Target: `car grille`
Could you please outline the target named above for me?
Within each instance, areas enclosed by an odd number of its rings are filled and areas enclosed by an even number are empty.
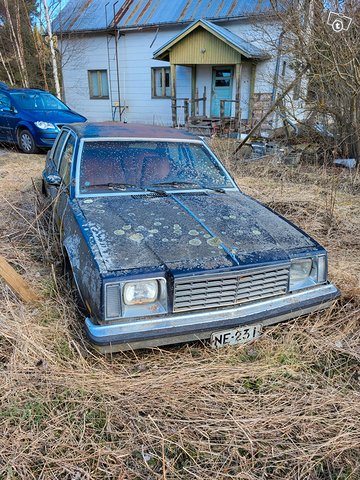
[[[174,292],[174,304],[173,311],[177,312],[191,310],[213,308],[225,306],[231,306],[254,301],[265,298],[280,295],[286,293],[288,288],[289,266],[271,266],[273,267],[262,269],[253,269],[225,274],[201,275],[197,277],[186,277],[175,279]]]

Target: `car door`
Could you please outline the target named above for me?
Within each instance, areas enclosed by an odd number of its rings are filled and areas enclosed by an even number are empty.
[[[47,155],[45,167],[45,181],[49,177],[53,175],[59,176],[59,165],[61,156],[67,139],[70,133],[68,129],[63,129],[57,138],[53,147],[48,153]],[[47,182],[47,191],[52,200],[55,201],[56,197],[57,197],[60,185],[52,184]]]
[[[0,140],[6,142],[12,142],[16,141],[15,135],[16,127],[18,120],[18,115],[12,104],[10,96],[4,92],[0,92]]]
[[[54,206],[54,210],[61,237],[63,234],[63,218],[66,213],[67,207],[69,202],[71,174],[76,139],[74,134],[70,132],[65,141],[59,157],[58,170],[59,175],[61,178],[61,182],[55,202]]]

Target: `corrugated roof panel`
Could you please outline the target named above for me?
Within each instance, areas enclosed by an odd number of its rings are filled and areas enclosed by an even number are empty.
[[[56,32],[76,31],[89,30],[98,30],[105,29],[113,20],[113,6],[116,2],[116,0],[70,0],[55,19],[53,23],[53,30]],[[117,12],[124,2],[124,0],[120,0],[115,7]],[[106,20],[105,5],[108,19]]]
[[[54,21],[53,25],[54,31],[70,31],[99,30],[113,25],[113,5],[116,4],[116,24],[118,28],[125,28],[172,23],[190,22],[202,18],[213,20],[220,18],[227,18],[261,14],[271,9],[271,0],[178,0],[174,3],[167,0],[119,0],[117,4],[115,0],[70,0]],[[105,18],[105,7],[107,3],[108,23]]]

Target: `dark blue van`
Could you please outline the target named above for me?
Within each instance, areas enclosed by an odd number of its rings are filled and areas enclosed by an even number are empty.
[[[9,89],[7,85],[0,82],[0,142],[15,143],[25,153],[36,153],[39,148],[51,148],[56,137],[63,125],[76,122],[86,122],[85,117],[73,111],[56,97],[50,93],[46,91],[38,89]]]

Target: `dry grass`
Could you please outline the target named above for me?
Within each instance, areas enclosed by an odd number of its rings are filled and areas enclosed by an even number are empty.
[[[311,167],[288,168],[268,162],[251,164],[240,161],[234,166],[230,155],[231,147],[225,143],[216,146],[237,177],[243,189],[302,226],[330,250],[330,276],[343,292],[343,297],[331,310],[271,328],[254,344],[213,351],[205,345],[198,344],[102,357],[91,351],[83,337],[80,318],[58,274],[58,255],[52,245],[51,222],[38,218],[41,209],[31,179],[38,185],[44,156],[26,156],[14,153],[0,157],[2,214],[0,218],[0,251],[42,294],[44,301],[35,307],[24,306],[1,282],[0,342],[1,404],[0,479],[209,479],[279,479],[340,480],[360,478],[360,404],[359,387],[360,333],[359,329],[360,307],[360,224],[359,179],[344,171]]]

